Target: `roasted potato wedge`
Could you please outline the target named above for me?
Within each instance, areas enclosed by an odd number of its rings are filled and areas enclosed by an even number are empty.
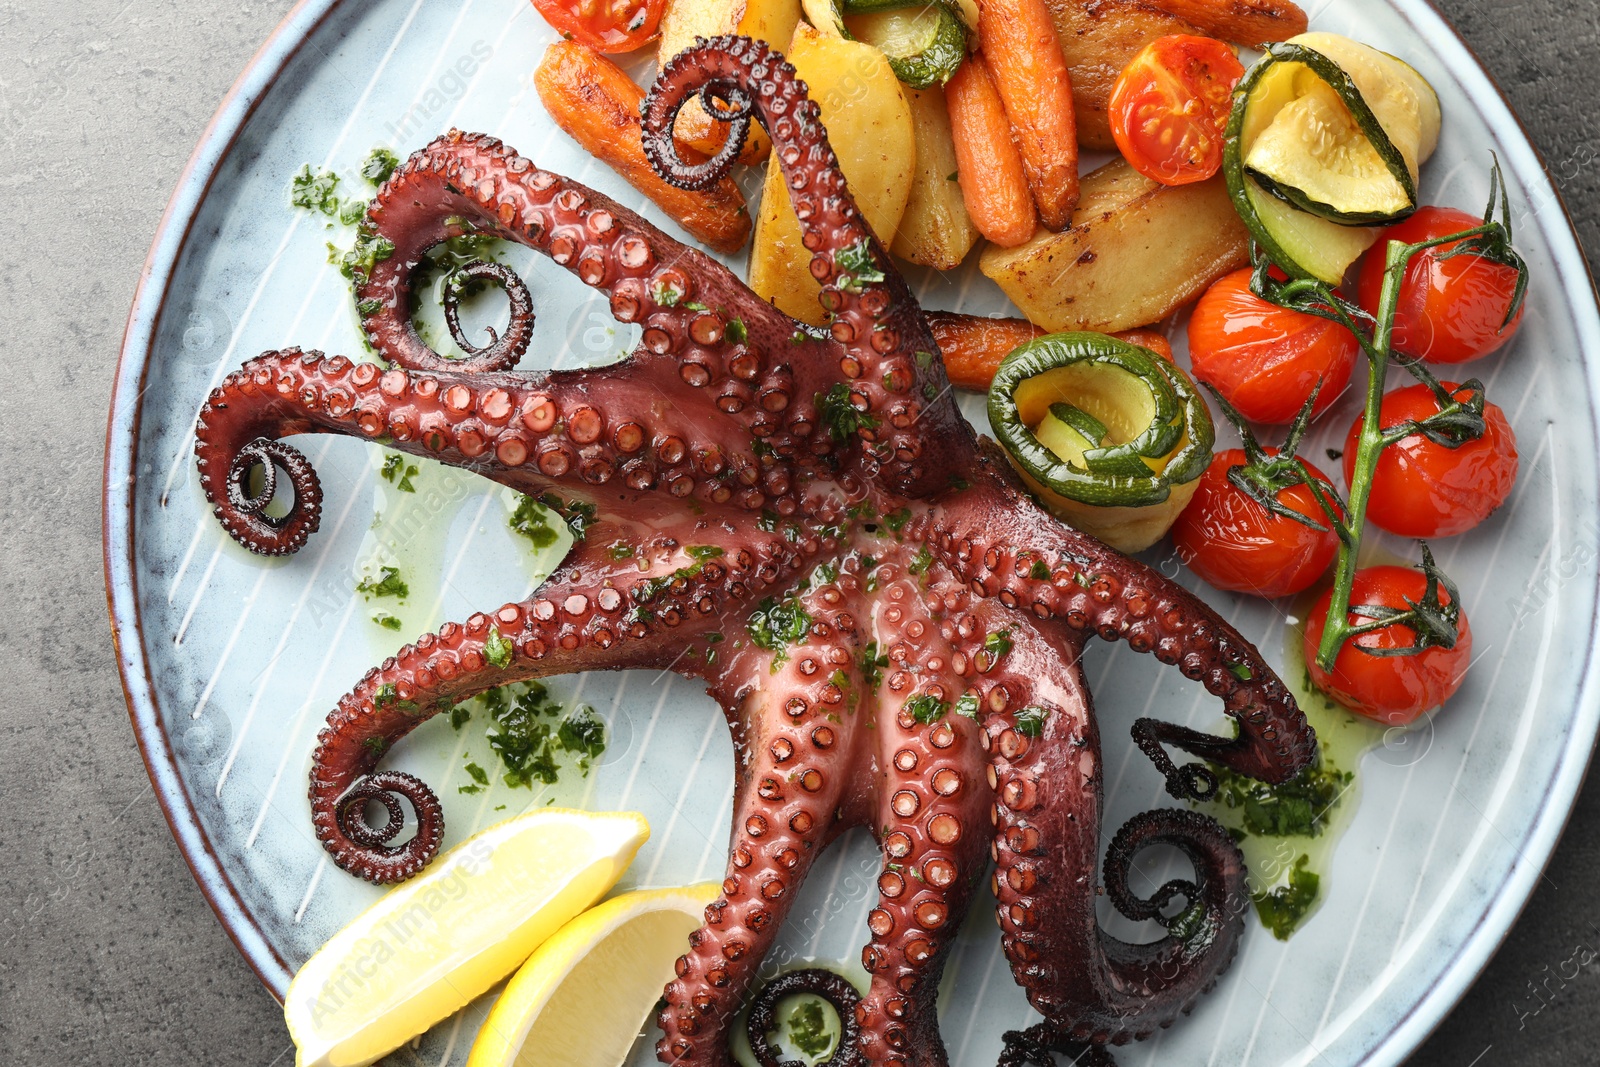
[[[1248,263],[1248,233],[1234,210],[1221,176],[1187,186],[1166,187],[1141,175],[1120,158],[1084,177],[1072,227],[1060,233],[1042,231],[1026,244],[1009,249],[990,246],[980,257],[980,266],[1033,323],[1049,331],[1078,330],[1114,332],[1158,321],[1195,297],[1219,276]]]
[[[1116,151],[1108,120],[1108,104],[1114,84],[1124,67],[1147,43],[1169,34],[1200,34],[1198,27],[1143,0],[1046,0],[1067,64],[1072,83],[1078,143],[1085,148]]]
[[[693,44],[696,36],[712,37],[722,34],[738,34],[764,41],[781,50],[789,41],[800,18],[800,0],[669,0],[660,24],[659,54],[662,64]],[[710,156],[720,149],[726,137],[726,126],[711,119],[697,98],[688,102],[681,110],[674,129],[675,139]],[[760,162],[770,150],[770,141],[759,125],[753,122],[739,161],[748,164]]]
[[[874,232],[887,244],[900,225],[913,182],[916,152],[911,111],[884,54],[869,45],[824,34],[803,22],[796,28],[787,56],[809,88],[810,99],[817,102],[851,194]],[[819,325],[824,314],[818,302],[819,286],[809,271],[812,253],[803,246],[801,230],[776,156],[770,158],[756,226],[749,273],[749,287],[792,317]]]
[[[891,248],[894,254],[913,263],[946,271],[961,263],[979,236],[966,210],[959,182],[951,179],[957,168],[943,89],[935,87],[919,91],[902,86],[914,127],[916,163],[909,197]]]

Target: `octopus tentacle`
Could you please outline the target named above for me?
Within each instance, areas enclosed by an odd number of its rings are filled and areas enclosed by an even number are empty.
[[[701,1067],[722,1067],[730,1062],[726,1039],[733,1020],[809,868],[829,841],[861,818],[865,784],[842,770],[864,758],[872,743],[867,717],[859,706],[866,688],[859,661],[861,625],[843,606],[843,593],[861,588],[853,574],[846,573],[827,583],[794,594],[794,611],[776,628],[796,643],[765,651],[766,639],[731,655],[710,689],[726,711],[738,756],[728,872],[721,897],[706,909],[706,923],[690,940],[690,951],[678,960],[658,1022],[665,1034],[656,1049],[664,1062]]]
[[[854,202],[819,117],[820,111],[792,66],[764,43],[740,37],[717,37],[678,54],[663,69],[646,97],[643,114],[644,146],[653,166],[665,179],[691,188],[724,174],[733,161],[727,148],[705,164],[690,166],[680,159],[671,133],[677,113],[694,94],[709,91],[734,105],[732,112],[712,106],[709,114],[732,117],[739,136],[753,114],[770,134],[808,250],[812,249],[811,273],[822,286],[819,299],[831,318],[829,332],[839,346],[838,363],[847,402],[857,411],[852,430],[872,465],[895,491],[916,498],[943,488],[960,473],[971,450],[972,430],[959,415],[931,331],[894,264]]]
[[[356,293],[367,337],[380,354],[401,366],[439,371],[460,365],[433,352],[416,332],[411,317],[417,273],[427,250],[447,239],[465,234],[489,234],[539,250],[587,284],[608,294],[615,319],[645,327],[645,349],[661,356],[692,340],[720,355],[733,346],[700,315],[697,305],[716,306],[734,298],[751,305],[747,289],[717,261],[678,242],[625,207],[589,187],[541,169],[493,137],[453,129],[413,155],[386,182],[368,208],[366,225],[374,237],[392,245],[392,252],[376,260]],[[514,315],[505,333],[486,353],[470,358],[473,370],[506,369],[519,358],[531,335],[532,313]]]
[[[721,896],[705,909],[705,924],[690,937],[689,950],[676,962],[676,977],[667,985],[658,1022],[664,1034],[656,1049],[663,1062],[701,1067],[725,1067],[732,1062],[726,1042],[734,1019],[791,906],[801,882],[823,848],[843,827],[838,813],[853,782],[838,769],[842,755],[861,744],[860,716],[830,717],[828,709],[842,701],[842,690],[827,673],[816,679],[816,662],[827,655],[823,645],[797,651],[797,663],[782,669],[774,686],[754,691],[727,705],[741,761],[736,777],[729,865]],[[814,664],[812,675],[803,670],[807,662]]]
[[[322,494],[315,470],[301,452],[286,444],[263,436],[238,444],[230,461],[223,470],[220,490],[213,471],[207,471],[205,461],[201,462],[202,485],[214,504],[215,514],[235,541],[263,555],[285,555],[295,553],[319,524]],[[274,516],[268,511],[277,495],[279,469],[288,475],[291,485],[290,505],[284,515]],[[262,482],[259,491],[251,492],[250,481],[258,471]],[[200,432],[206,431],[206,423],[200,422]]]
[[[228,533],[247,547],[274,554],[295,552],[316,528],[322,494],[308,461],[275,438],[316,431],[379,440],[399,450],[470,468],[499,483],[533,495],[563,486],[613,511],[638,494],[653,493],[754,510],[770,506],[793,512],[797,503],[780,504],[780,494],[791,495],[800,487],[789,462],[772,456],[759,461],[736,428],[688,419],[660,390],[630,379],[626,367],[598,375],[569,372],[517,375],[412,372],[292,349],[263,354],[228,376],[203,406],[195,440],[202,487]],[[288,472],[296,494],[288,515],[271,519],[265,511],[271,488],[247,500],[245,482],[251,468],[270,459]]]
[[[1014,649],[994,675],[985,723],[996,788],[993,885],[1004,946],[1016,979],[1061,1039],[1105,1045],[1144,1036],[1185,1012],[1231,963],[1248,904],[1242,856],[1221,826],[1201,815],[1179,810],[1144,812],[1122,828],[1107,851],[1105,889],[1113,904],[1132,920],[1159,920],[1171,933],[1149,945],[1130,945],[1106,934],[1097,923],[1091,879],[1098,854],[1102,778],[1100,748],[1089,695],[1071,631],[1057,624],[1020,623],[1015,624]],[[1194,881],[1169,882],[1148,900],[1134,896],[1127,883],[1130,864],[1139,851],[1158,842],[1177,846],[1196,864]],[[1171,918],[1164,911],[1181,895],[1185,909]]]
[[[405,368],[491,371],[512,364],[526,346],[533,315],[519,281],[511,288],[513,317],[504,335],[466,360],[451,361],[437,355],[418,337],[411,320],[412,288],[425,251],[440,241],[469,231],[492,234],[542,251],[591,286],[608,293],[613,318],[642,328],[633,378],[649,382],[677,408],[698,413],[707,426],[723,421],[740,430],[744,452],[759,438],[773,456],[830,451],[834,445],[813,400],[831,384],[815,371],[815,351],[833,344],[813,337],[751,292],[716,260],[678,243],[629,210],[590,188],[541,170],[493,138],[453,131],[414,155],[383,187],[368,210],[372,233],[395,246],[392,254],[376,261],[357,294],[369,340],[380,354]],[[478,263],[464,269],[507,286],[515,276],[506,268]],[[453,315],[453,289],[446,286],[446,314]],[[787,485],[792,474],[772,476]]]
[[[1017,495],[1010,488],[991,482],[988,491],[965,494],[960,508],[948,508],[927,533],[938,555],[974,594],[1041,618],[1059,619],[1081,634],[1124,640],[1136,651],[1152,653],[1223,700],[1226,713],[1239,725],[1236,738],[1222,738],[1150,719],[1134,724],[1134,739],[1166,778],[1168,792],[1179,799],[1205,799],[1215,787],[1215,777],[1202,766],[1177,767],[1162,746],[1168,744],[1266,782],[1284,782],[1308,766],[1315,752],[1315,735],[1292,696],[1259,652],[1209,606],[1161,574],[1054,520],[1039,509],[1006,506],[1003,499]]]
[[[375,883],[386,884],[415,875],[437,851],[444,824],[437,800],[423,783],[407,775],[373,774],[380,760],[404,736],[435,714],[496,686],[583,670],[651,668],[694,674],[705,657],[685,659],[684,650],[711,629],[730,600],[729,590],[741,581],[734,567],[708,566],[687,577],[676,571],[626,575],[618,568],[589,564],[597,555],[580,550],[575,559],[524,603],[505,605],[492,614],[475,614],[461,624],[451,623],[407,646],[362,679],[329,716],[314,753],[310,793],[316,834],[341,868]],[[385,794],[402,795],[417,811],[421,830],[403,846],[388,845],[399,827],[398,802]],[[371,799],[380,802],[391,814],[387,826],[376,830],[362,823],[361,810]]]
[[[1057,1067],[1056,1052],[1065,1055],[1072,1067],[1116,1067],[1116,1060],[1104,1047],[1066,1040],[1054,1032],[1048,1023],[1041,1023],[1022,1031],[1008,1031],[1003,1034],[1004,1047],[996,1067]]]
[[[871,938],[861,956],[872,985],[857,1010],[862,1050],[869,1062],[895,1067],[943,1067],[948,1062],[938,1030],[936,1002],[940,978],[983,863],[988,788],[970,770],[979,744],[977,724],[960,716],[944,714],[930,725],[917,720],[900,694],[887,694],[878,717],[878,747],[882,778],[872,825],[878,831],[885,864],[878,881],[879,902],[867,919]],[[924,683],[917,695],[952,701],[961,689],[960,679],[948,673],[938,682]]]
[[[834,1010],[839,1018],[840,1032],[833,1054],[817,1067],[860,1067],[862,1061],[857,1041],[856,1007],[861,998],[854,986],[842,976],[822,968],[809,968],[783,973],[763,987],[751,1005],[746,1024],[746,1032],[752,1051],[760,1067],[795,1067],[794,1061],[782,1061],[767,1036],[776,1029],[778,1005],[787,997],[803,993],[823,998]]]
[[[522,279],[502,263],[474,260],[456,269],[448,278],[443,293],[443,308],[448,329],[453,339],[466,354],[465,359],[441,361],[446,365],[461,371],[484,370],[507,370],[514,366],[527,345],[534,319],[532,297]],[[498,337],[493,328],[487,328],[490,345],[479,347],[467,336],[460,322],[460,301],[472,283],[489,282],[499,287],[508,296],[510,325],[505,338]]]

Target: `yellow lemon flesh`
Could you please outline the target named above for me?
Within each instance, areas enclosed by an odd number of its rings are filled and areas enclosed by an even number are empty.
[[[611,899],[579,916],[546,941],[514,976],[482,1026],[467,1065],[473,1067],[620,1067],[674,973],[674,962],[685,951],[689,934],[703,924],[703,911],[721,889],[715,882],[690,887],[632,892]]]
[[[370,1063],[460,1009],[516,969],[546,939],[604,895],[615,884],[649,834],[648,823],[637,813],[599,813],[546,809],[507,820],[481,832],[436,859],[422,875],[394,889],[337,934],[298,971],[285,997],[285,1015],[301,1067],[355,1067]]]

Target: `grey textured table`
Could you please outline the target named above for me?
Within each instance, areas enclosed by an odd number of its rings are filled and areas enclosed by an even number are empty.
[[[277,1005],[258,983],[208,909],[169,835],[133,740],[110,648],[100,557],[99,504],[103,424],[122,326],[150,239],[185,160],[228,86],[289,6],[288,0],[197,0],[161,5],[145,0],[88,0],[71,6],[7,0],[0,9],[0,191],[9,239],[0,254],[0,374],[0,597],[7,619],[0,631],[0,714],[7,753],[0,781],[0,875],[6,919],[0,925],[0,1064],[292,1063],[293,1053]],[[1592,782],[1529,909],[1476,987],[1412,1062],[1422,1067],[1591,1063],[1600,1058],[1600,961],[1563,983],[1556,970],[1573,956],[1594,961],[1600,930],[1592,920],[1600,869],[1600,782]],[[1593,0],[1445,0],[1443,7],[1499,80],[1542,150],[1590,248],[1600,249],[1599,85],[1592,66],[1600,41],[1600,5]]]

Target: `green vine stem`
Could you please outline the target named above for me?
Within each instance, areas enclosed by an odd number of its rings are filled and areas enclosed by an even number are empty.
[[[1379,627],[1405,622],[1419,635],[1412,652],[1428,646],[1451,647],[1456,637],[1454,588],[1434,564],[1431,553],[1423,546],[1424,566],[1432,591],[1442,584],[1451,597],[1451,611],[1441,612],[1437,603],[1416,604],[1401,614],[1350,604],[1374,474],[1383,449],[1407,437],[1419,434],[1446,447],[1457,447],[1483,434],[1483,384],[1472,379],[1450,392],[1417,361],[1396,357],[1392,348],[1394,318],[1408,265],[1417,254],[1437,246],[1460,243],[1442,257],[1471,253],[1518,270],[1518,279],[1504,324],[1510,324],[1525,299],[1527,267],[1513,249],[1508,194],[1496,159],[1492,168],[1489,204],[1482,224],[1465,231],[1412,244],[1391,241],[1386,247],[1384,281],[1375,315],[1371,316],[1335,293],[1326,283],[1311,279],[1276,280],[1271,261],[1253,247],[1252,292],[1271,303],[1341,323],[1356,337],[1368,366],[1364,413],[1343,517],[1325,496],[1326,488],[1303,476],[1341,540],[1331,601],[1317,659],[1322,669],[1331,671],[1344,641]],[[1380,421],[1388,368],[1395,361],[1434,391],[1441,410],[1424,420],[1385,428]],[[1351,612],[1373,621],[1351,625]]]

